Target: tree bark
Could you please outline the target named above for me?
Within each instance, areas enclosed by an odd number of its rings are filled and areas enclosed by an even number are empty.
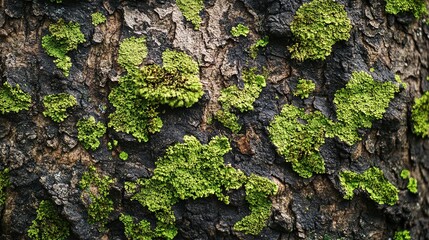
[[[37,214],[36,210],[41,200],[51,200],[57,205],[60,215],[70,224],[71,234],[69,239],[126,239],[123,224],[118,220],[121,213],[132,213],[140,219],[153,219],[153,215],[125,193],[124,182],[151,176],[157,159],[165,154],[167,147],[183,141],[184,135],[193,135],[205,144],[216,135],[228,136],[233,150],[225,156],[225,162],[249,175],[253,173],[272,179],[279,187],[278,193],[271,198],[273,204],[271,216],[262,232],[254,237],[233,230],[233,224],[250,213],[243,188],[228,192],[231,202],[228,206],[214,197],[181,201],[173,207],[178,233],[175,239],[391,239],[396,231],[409,230],[413,239],[429,239],[429,141],[412,133],[411,109],[415,99],[429,89],[429,64],[429,25],[407,13],[392,15],[385,13],[385,1],[341,0],[353,26],[349,40],[336,43],[326,60],[295,61],[287,49],[295,41],[289,27],[296,11],[306,0],[206,0],[199,31],[184,18],[174,0],[121,1],[115,0],[69,1],[57,4],[42,0],[2,0],[0,4],[0,65],[1,81],[17,84],[32,97],[30,110],[0,115],[0,170],[9,168],[11,185],[7,187],[5,204],[1,207],[0,239],[28,239],[27,232]],[[167,49],[183,50],[199,63],[204,94],[198,103],[189,108],[161,108],[162,129],[159,133],[151,134],[147,143],[140,143],[130,135],[108,129],[101,142],[101,147],[94,151],[86,151],[77,138],[76,122],[84,116],[93,116],[107,125],[108,117],[114,110],[107,97],[125,71],[117,63],[119,43],[130,36],[145,36],[149,53],[143,64],[162,64],[161,53]],[[320,111],[328,118],[335,119],[336,113],[333,101],[335,92],[345,87],[353,72],[374,70],[375,79],[385,81],[398,74],[408,86],[395,95],[382,119],[374,121],[372,128],[359,130],[362,141],[350,146],[336,138],[327,138],[320,150],[327,172],[308,178],[301,178],[276,151],[266,128],[286,103],[311,111]],[[253,105],[255,110],[238,114],[241,131],[235,135],[212,118],[220,106],[218,99],[223,88],[242,83],[241,77],[244,70],[253,67],[268,72],[267,85]],[[89,222],[79,182],[88,166],[96,166],[99,172],[116,180],[109,192],[115,206],[104,231]],[[340,172],[346,170],[361,172],[373,166],[380,168],[388,180],[399,189],[399,201],[393,206],[381,205],[371,200],[366,192],[357,190],[353,199],[346,201],[339,179]],[[42,37],[49,33],[47,26],[61,18],[78,23],[87,41],[69,53],[73,64],[68,77],[64,76],[41,46]],[[76,97],[78,103],[64,122],[56,123],[43,116],[43,98],[47,94],[66,92]],[[302,99],[292,94],[300,78],[311,79],[316,83],[316,90],[308,99]],[[406,181],[400,177],[401,169],[409,169],[418,183],[418,194],[409,193]],[[269,46],[260,49],[255,60],[249,57],[248,48],[263,36],[269,36]],[[241,22],[250,28],[249,37],[231,37],[230,29]],[[106,23],[93,27],[90,14],[101,11],[107,18]],[[116,151],[109,151],[106,146],[113,139],[120,141]],[[119,151],[126,151],[130,157],[126,162],[118,158]]]

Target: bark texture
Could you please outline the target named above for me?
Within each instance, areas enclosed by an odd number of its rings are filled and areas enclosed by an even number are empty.
[[[413,239],[429,239],[429,140],[412,134],[411,109],[414,99],[429,89],[429,63],[429,26],[408,14],[390,15],[385,12],[384,0],[341,0],[353,25],[350,40],[336,43],[330,56],[325,61],[293,61],[287,48],[294,42],[290,27],[295,12],[304,2],[300,0],[206,0],[201,15],[203,21],[198,31],[186,20],[173,0],[114,0],[68,1],[58,4],[40,0],[1,0],[0,5],[0,81],[18,85],[33,98],[30,110],[0,115],[0,169],[10,168],[10,183],[5,203],[1,208],[0,239],[27,239],[27,231],[36,215],[36,210],[41,200],[52,200],[71,227],[71,239],[126,239],[123,225],[118,219],[121,213],[132,214],[140,219],[153,219],[153,215],[125,194],[124,182],[150,177],[157,158],[163,155],[167,147],[183,141],[183,135],[194,135],[204,144],[217,135],[228,136],[233,150],[225,156],[225,161],[249,175],[253,173],[270,178],[279,186],[278,194],[272,198],[272,214],[263,231],[257,237],[233,231],[233,224],[250,213],[243,188],[229,192],[231,203],[227,206],[214,197],[182,201],[174,206],[178,234],[175,239],[390,239],[396,231],[409,229]],[[198,103],[190,108],[164,108],[161,117],[164,124],[160,132],[152,135],[148,143],[139,143],[129,135],[118,133],[109,128],[102,140],[101,147],[95,151],[86,151],[77,139],[76,122],[84,116],[93,116],[107,124],[109,114],[114,110],[108,101],[108,95],[124,71],[117,63],[119,42],[130,36],[146,36],[149,54],[144,64],[162,64],[161,55],[165,49],[183,50],[199,62],[201,79],[205,93]],[[382,119],[373,122],[373,128],[360,130],[362,140],[350,147],[337,139],[327,139],[320,151],[326,166],[326,172],[307,179],[299,177],[276,151],[266,128],[285,103],[309,110],[317,109],[330,119],[335,119],[334,93],[345,86],[354,71],[368,71],[373,68],[377,80],[393,79],[396,73],[409,86],[395,95]],[[233,134],[216,121],[209,121],[220,106],[217,100],[221,89],[234,84],[241,84],[240,78],[243,70],[252,67],[265,68],[268,73],[267,84],[254,104],[254,110],[238,115],[243,126],[239,134]],[[110,192],[115,209],[110,215],[104,232],[89,223],[79,184],[83,173],[93,164],[100,172],[116,180]],[[344,200],[338,174],[343,170],[364,171],[373,166],[380,168],[388,180],[399,189],[399,201],[393,206],[376,204],[364,191],[357,191],[353,200]],[[48,25],[60,18],[79,23],[87,41],[69,54],[73,64],[69,77],[65,77],[41,47],[41,38],[48,33]],[[76,97],[78,104],[64,122],[58,124],[43,116],[42,100],[45,95],[66,92]],[[291,93],[300,78],[312,79],[316,84],[316,91],[304,101]],[[399,177],[403,168],[409,169],[418,182],[419,194],[412,194],[407,189],[407,182]],[[265,35],[270,37],[269,46],[261,49],[256,59],[250,59],[247,48]],[[120,160],[116,153],[105,148],[111,139],[118,139],[120,149],[130,154],[127,161]],[[233,38],[229,30],[240,22],[250,27],[249,37]],[[94,28],[91,22],[91,14],[98,11],[106,14],[107,22]]]

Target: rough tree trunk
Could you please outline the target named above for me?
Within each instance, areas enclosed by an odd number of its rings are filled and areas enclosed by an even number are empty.
[[[204,144],[217,135],[228,136],[233,150],[225,156],[225,162],[249,175],[253,173],[272,179],[279,187],[278,193],[271,198],[273,204],[271,216],[262,232],[257,236],[247,235],[233,230],[234,223],[249,214],[244,188],[228,192],[231,202],[228,206],[213,197],[181,201],[173,207],[178,233],[175,239],[392,239],[396,231],[409,230],[413,239],[429,239],[429,141],[412,134],[411,109],[414,99],[428,89],[429,26],[409,14],[390,15],[386,13],[384,0],[341,0],[353,25],[349,40],[336,43],[330,56],[323,60],[300,62],[292,59],[288,49],[294,40],[289,26],[297,9],[304,2],[296,0],[206,0],[201,15],[203,21],[199,30],[186,20],[173,0],[114,0],[68,1],[58,4],[42,0],[1,0],[0,5],[0,66],[1,82],[20,85],[23,90],[31,95],[32,103],[30,110],[0,115],[0,170],[8,167],[11,185],[7,187],[5,204],[1,208],[0,239],[27,239],[27,231],[37,214],[36,210],[41,200],[53,200],[61,214],[70,224],[70,239],[126,239],[123,225],[118,219],[121,213],[133,214],[139,219],[153,219],[153,215],[125,194],[124,182],[149,177],[159,156],[163,156],[166,148],[183,140],[183,135],[194,135]],[[90,115],[107,124],[109,115],[114,109],[108,101],[108,95],[124,71],[117,63],[119,42],[130,36],[146,36],[149,54],[144,63],[162,64],[161,53],[166,49],[183,50],[199,62],[204,94],[198,103],[189,108],[162,108],[161,118],[164,124],[160,132],[150,135],[148,143],[140,143],[128,135],[108,129],[97,151],[86,151],[77,139],[76,121]],[[328,138],[320,150],[325,162],[326,173],[307,178],[300,178],[276,151],[266,128],[285,103],[309,110],[318,110],[331,119],[335,119],[334,93],[346,85],[353,71],[369,71],[370,67],[383,81],[397,73],[408,86],[395,95],[382,119],[374,121],[371,129],[360,129],[362,140],[350,147],[336,138]],[[218,100],[221,89],[239,82],[243,69],[265,67],[268,74],[267,85],[253,105],[255,110],[238,114],[242,128],[236,135],[211,118],[220,107]],[[78,183],[90,164],[97,167],[98,171],[116,180],[109,192],[115,207],[103,232],[89,221]],[[371,200],[365,191],[356,191],[353,199],[345,200],[339,180],[339,172],[346,170],[361,172],[373,166],[380,168],[388,180],[399,189],[399,201],[393,206],[379,204]],[[60,18],[79,23],[87,41],[69,54],[73,64],[69,77],[65,77],[42,48],[40,39],[48,33],[48,26]],[[43,95],[66,92],[76,97],[78,103],[66,120],[58,124],[43,116]],[[316,84],[316,91],[304,101],[292,94],[299,78],[312,79]],[[418,182],[418,195],[407,191],[407,182],[399,177],[401,169],[409,169]],[[270,38],[268,46],[260,49],[256,60],[249,57],[248,47],[266,35]],[[123,161],[105,147],[111,139],[117,139],[121,150],[129,154],[129,160]],[[251,27],[249,37],[233,38],[229,30],[239,22]],[[107,16],[107,22],[96,27],[92,26],[90,14],[99,10]]]

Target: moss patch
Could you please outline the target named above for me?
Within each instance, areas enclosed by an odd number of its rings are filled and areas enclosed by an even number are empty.
[[[267,46],[269,42],[269,38],[270,37],[266,36],[260,39],[255,43],[250,46],[249,51],[250,56],[252,59],[256,59],[259,49]]]
[[[425,0],[386,0],[386,5],[385,9],[387,13],[393,14],[395,15],[401,12],[408,12],[413,13],[414,17],[419,18],[428,14],[427,6],[426,5]]]
[[[27,110],[30,108],[31,104],[31,96],[23,91],[21,89],[18,84],[14,87],[13,87],[7,82],[5,82],[0,90],[0,110],[2,114],[8,113],[11,112],[18,112],[22,110]]]
[[[230,32],[232,36],[237,37],[244,36],[242,37],[247,37],[250,31],[248,27],[240,23],[237,26],[233,27],[232,28]]]
[[[124,232],[127,239],[140,240],[151,240],[157,235],[152,232],[150,222],[143,220],[137,223],[135,223],[135,219],[131,216],[122,214],[119,218],[120,221],[124,224],[125,230]]]
[[[7,196],[6,194],[6,190],[10,185],[9,174],[9,170],[10,169],[6,168],[0,171],[0,209],[4,204]]]
[[[95,118],[92,116],[88,118],[84,118],[78,121],[78,123],[76,124],[78,132],[78,139],[83,145],[85,149],[88,149],[95,150],[99,147],[100,143],[99,138],[103,136],[106,132],[106,128],[103,123],[99,122],[96,122]]]
[[[379,168],[373,167],[362,173],[357,173],[347,170],[340,173],[340,182],[342,187],[345,192],[344,199],[352,199],[354,195],[354,189],[360,188],[368,193],[371,199],[380,204],[384,204],[393,205],[399,200],[398,193],[398,189],[386,179],[382,171]]]
[[[87,172],[84,173],[79,183],[79,185],[82,191],[81,199],[89,205],[87,210],[90,223],[97,223],[102,231],[107,221],[110,214],[114,209],[113,206],[113,201],[109,197],[109,193],[111,186],[115,181],[108,176],[102,176],[99,174],[94,166],[90,166]]]
[[[411,240],[410,232],[407,230],[402,230],[404,231],[399,231],[395,232],[394,238],[392,239],[397,240]]]
[[[313,0],[312,2],[303,4],[297,11],[291,24],[291,30],[297,42],[289,48],[293,58],[302,61],[309,59],[314,60],[319,59],[323,60],[330,55],[332,47],[336,42],[343,40],[348,40],[350,36],[351,24],[343,5],[338,3],[333,0]]]
[[[48,95],[43,98],[43,102],[45,110],[42,114],[46,117],[50,117],[54,122],[61,122],[65,120],[68,116],[67,109],[76,105],[77,103],[76,98],[73,96],[69,94],[65,93],[59,93],[61,94],[56,94]]]
[[[231,150],[227,137],[214,137],[207,145],[203,145],[194,136],[184,136],[184,143],[175,144],[167,149],[165,155],[157,160],[153,176],[148,179],[140,179],[135,183],[126,183],[126,191],[134,194],[133,199],[138,201],[156,215],[157,221],[155,229],[151,230],[147,222],[139,223],[145,228],[138,231],[143,233],[142,239],[153,237],[169,239],[173,239],[177,232],[175,225],[175,217],[171,207],[181,200],[203,198],[213,195],[228,205],[229,197],[223,193],[231,189],[238,189],[247,181],[247,177],[239,170],[224,164],[223,155]],[[275,184],[254,175],[246,186],[246,192],[250,195],[248,199],[252,213],[247,220],[239,225],[238,229],[254,234],[264,224],[269,216],[266,210],[272,206],[267,201],[268,195],[274,194],[276,190]],[[257,224],[257,230],[250,230],[253,226],[249,226],[247,222]]]
[[[106,17],[100,12],[96,12],[92,14],[91,13],[92,23],[95,26],[97,26],[107,21]]]
[[[123,151],[121,153],[120,151],[119,158],[124,161],[128,160],[128,156],[129,157],[128,153],[127,153]]]
[[[69,51],[77,49],[78,44],[86,42],[83,34],[80,30],[80,26],[78,23],[70,22],[65,22],[62,18],[56,23],[52,23],[49,27],[50,35],[45,35],[42,39],[42,46],[48,55],[55,58],[54,62],[58,68],[62,70],[64,75],[67,77],[69,74],[70,69],[72,65],[70,57],[66,55]]]
[[[63,240],[68,239],[70,234],[69,225],[67,221],[59,214],[57,209],[55,205],[51,201],[43,200],[42,199],[37,210],[37,215],[36,219],[32,221],[32,224],[28,230],[28,237],[34,240]]]
[[[403,169],[400,174],[401,178],[405,180],[408,179],[408,183],[407,186],[408,190],[412,193],[418,193],[418,191],[417,180],[414,178],[410,176],[410,171],[406,169]]]
[[[194,26],[194,29],[197,30],[200,28],[200,23],[201,25],[202,20],[199,14],[204,8],[204,1],[202,0],[176,0],[176,3],[186,20],[190,21]]]
[[[413,132],[417,135],[423,137],[427,137],[429,134],[429,91],[423,94],[420,98],[416,98],[411,112],[412,114],[413,128]]]
[[[220,97],[218,99],[222,107],[222,110],[218,111],[215,116],[218,121],[235,133],[239,131],[241,127],[236,120],[238,119],[232,112],[236,111],[243,112],[249,111],[253,110],[253,105],[254,101],[258,98],[262,90],[266,85],[265,77],[262,75],[256,74],[256,70],[257,69],[253,68],[243,72],[243,76],[244,88],[240,90],[236,85],[232,86],[222,89]]]
[[[148,50],[146,44],[146,39],[143,37],[138,38],[134,37],[130,37],[122,41],[119,48],[119,52],[118,63],[125,69],[129,71],[134,68],[140,65],[147,56]]]
[[[311,177],[315,173],[325,173],[325,168],[324,161],[319,152],[319,148],[325,143],[325,135],[332,123],[319,112],[310,113],[306,113],[302,110],[292,105],[284,105],[280,114],[276,116],[268,128],[271,140],[276,147],[279,154],[284,157],[286,162],[292,163],[292,169],[302,177],[307,178]]]
[[[302,99],[308,98],[310,94],[314,91],[316,86],[314,82],[310,80],[302,79],[300,79],[294,92],[294,96],[298,96]]]

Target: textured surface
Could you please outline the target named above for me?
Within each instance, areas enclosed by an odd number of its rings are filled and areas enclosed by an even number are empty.
[[[414,99],[428,90],[429,27],[410,13],[386,14],[384,1],[337,1],[344,6],[352,25],[349,40],[335,43],[329,56],[324,60],[298,62],[292,59],[288,47],[295,44],[290,26],[296,11],[304,2],[299,0],[206,0],[200,15],[202,21],[198,30],[186,19],[174,0],[123,1],[115,0],[67,1],[52,3],[47,0],[0,0],[0,66],[1,82],[20,86],[23,91],[31,95],[32,103],[30,109],[0,115],[0,169],[9,168],[10,186],[6,188],[5,204],[1,206],[0,239],[27,239],[27,232],[37,214],[37,208],[43,200],[52,200],[60,214],[70,225],[70,239],[126,239],[120,215],[125,214],[154,223],[156,217],[126,194],[123,182],[152,177],[156,159],[164,155],[167,148],[183,140],[184,135],[193,135],[204,145],[217,135],[227,136],[233,149],[224,156],[225,162],[249,175],[254,174],[272,179],[279,187],[277,195],[271,198],[273,204],[271,217],[260,234],[253,236],[234,230],[234,224],[250,214],[245,187],[225,192],[231,203],[226,205],[213,196],[194,200],[181,200],[173,207],[178,233],[175,239],[337,239],[392,239],[396,231],[409,230],[412,239],[429,239],[429,140],[412,134],[411,110]],[[95,151],[87,151],[78,140],[76,124],[82,117],[93,116],[106,126],[114,109],[107,97],[125,71],[117,62],[119,43],[130,36],[145,37],[148,53],[142,65],[162,64],[162,53],[168,49],[185,52],[200,64],[199,76],[205,94],[190,108],[171,108],[165,105],[159,109],[163,125],[159,132],[151,133],[148,142],[140,143],[130,135],[108,128]],[[324,161],[325,173],[308,178],[301,178],[276,151],[266,128],[286,103],[311,112],[317,110],[330,120],[337,120],[333,101],[335,93],[346,86],[353,72],[366,71],[378,82],[393,82],[395,73],[409,86],[394,95],[382,119],[372,121],[372,127],[358,130],[362,139],[350,147],[336,138],[327,138],[318,150]],[[222,89],[235,85],[242,90],[242,71],[253,67],[267,71],[266,86],[253,104],[253,110],[237,114],[241,130],[235,135],[212,118],[220,107],[218,99]],[[399,201],[391,206],[376,204],[365,191],[356,190],[353,199],[345,200],[338,175],[345,170],[361,173],[372,167],[378,167],[389,182],[398,188]],[[95,166],[99,174],[114,179],[109,193],[114,209],[107,218],[104,232],[91,224],[79,182],[89,166]],[[86,41],[67,53],[73,63],[67,78],[42,48],[42,37],[49,34],[49,25],[61,19],[78,23]],[[58,124],[43,116],[43,96],[65,92],[77,98],[77,104],[64,121]],[[316,85],[314,92],[305,100],[292,94],[300,79],[311,79]],[[407,169],[418,184],[418,194],[409,193],[408,182],[400,177],[401,169]],[[250,57],[248,51],[250,46],[267,35],[270,39],[268,46],[259,49],[256,59]],[[251,29],[247,37],[234,38],[230,32],[239,22]],[[106,15],[106,22],[93,27],[91,15],[94,11]],[[119,153],[124,151],[129,154],[128,161],[120,160]],[[111,152],[106,145],[114,140],[119,142]]]

